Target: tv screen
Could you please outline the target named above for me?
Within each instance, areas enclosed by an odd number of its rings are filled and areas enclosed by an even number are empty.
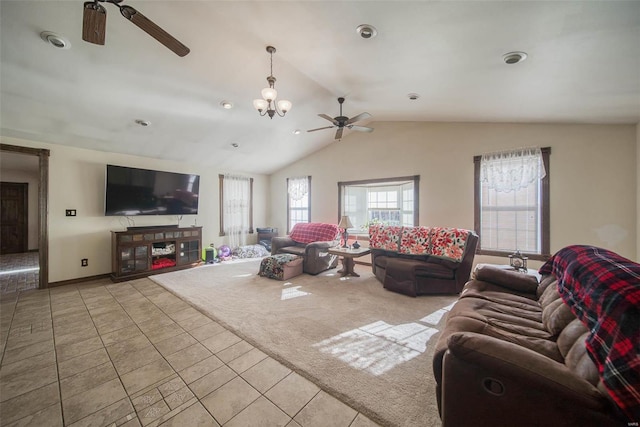
[[[106,183],[105,216],[161,215],[189,215],[198,213],[199,175],[185,174],[133,168],[113,165],[106,165]]]

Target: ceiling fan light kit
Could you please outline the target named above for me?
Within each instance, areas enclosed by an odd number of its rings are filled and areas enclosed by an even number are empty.
[[[276,79],[273,75],[273,55],[276,51],[276,48],[272,46],[267,46],[266,50],[270,55],[270,75],[267,77],[268,87],[262,89],[261,93],[262,99],[254,99],[253,104],[254,108],[259,112],[260,116],[268,115],[271,120],[276,114],[282,118],[292,107],[292,103],[287,100],[280,100],[276,102],[277,92],[274,86]]]
[[[106,27],[106,9],[98,2],[104,2],[113,4],[118,7],[123,17],[127,19],[179,56],[183,57],[189,53],[190,49],[183,44],[145,16],[132,7],[125,5],[119,5],[124,0],[95,0],[84,3],[83,14],[83,24],[82,39],[90,43],[101,45],[105,45]]]

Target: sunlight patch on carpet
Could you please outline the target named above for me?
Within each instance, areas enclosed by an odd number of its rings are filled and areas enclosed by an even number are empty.
[[[437,325],[444,316],[452,309],[455,304],[455,301],[449,305],[438,310],[418,320],[421,322],[426,323],[433,325]]]
[[[438,333],[438,329],[413,322],[394,326],[383,321],[378,321],[373,323],[348,331],[322,341],[313,345],[325,354],[329,354],[357,369],[366,371],[376,376],[381,375],[397,366],[418,356],[426,351],[429,340]],[[420,319],[420,322],[436,325],[451,309],[455,302]]]
[[[310,295],[310,293],[298,290],[302,287],[300,286],[296,286],[294,287],[286,288],[282,290],[281,297],[281,301],[287,300],[303,296]]]
[[[250,273],[245,273],[247,274],[242,274],[234,275],[231,277],[237,278],[246,277],[250,277],[254,275]]]

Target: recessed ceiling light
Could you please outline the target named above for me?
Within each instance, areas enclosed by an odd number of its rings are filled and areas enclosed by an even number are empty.
[[[231,146],[234,148],[238,148],[239,146],[239,144],[237,143],[231,143]]]
[[[233,103],[230,101],[224,100],[220,102],[220,104],[223,108],[228,110],[233,108]]]
[[[53,46],[57,48],[64,49],[69,49],[71,46],[70,42],[64,37],[55,33],[48,31],[44,31],[40,33],[40,38]]]
[[[371,25],[367,24],[361,24],[356,28],[356,32],[363,38],[365,39],[374,38],[377,34],[377,29]]]
[[[295,129],[293,132],[293,134],[298,135],[302,132],[301,131],[300,129]]]
[[[151,122],[146,120],[138,119],[134,121],[136,122],[135,123],[143,127],[145,127],[150,126]]]
[[[417,100],[420,96],[419,94],[415,93],[410,93],[406,96],[411,100]]]
[[[516,52],[511,52],[504,54],[502,58],[506,64],[511,65],[519,63],[523,61],[527,58],[527,54],[524,52],[514,51]]]

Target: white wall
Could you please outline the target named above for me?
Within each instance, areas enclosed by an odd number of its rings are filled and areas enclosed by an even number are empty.
[[[123,217],[104,217],[105,167],[107,163],[133,167],[163,170],[182,173],[200,174],[199,215],[185,215],[180,222],[180,226],[203,225],[203,247],[212,243],[218,246],[227,242],[225,238],[219,236],[219,181],[218,174],[237,171],[220,171],[193,164],[173,162],[149,158],[96,151],[3,137],[2,143],[50,150],[49,169],[49,283],[111,273],[111,230],[124,230],[128,224]],[[264,175],[251,175],[254,179],[254,224],[259,225],[266,223],[267,204],[267,194],[269,190],[269,178]],[[176,216],[134,216],[136,226],[174,224],[179,223]],[[77,217],[65,217],[65,209],[77,209]],[[88,258],[89,267],[81,267],[81,258]],[[255,233],[250,243],[255,243],[257,239]]]
[[[27,183],[28,185],[28,250],[37,250],[39,245],[38,220],[38,198],[39,176],[37,173],[32,173],[27,171],[2,168],[0,171],[0,181],[18,183]],[[38,163],[38,157],[32,156],[36,166]]]
[[[632,259],[636,258],[636,228],[640,226],[636,217],[636,180],[638,132],[634,125],[589,125],[382,122],[369,124],[376,130],[369,134],[347,131],[345,138],[271,175],[271,201],[270,224],[286,230],[286,177],[312,175],[312,221],[335,223],[338,219],[338,201],[337,182],[355,180],[414,175],[420,175],[420,225],[473,228],[473,156],[503,149],[533,146],[550,146],[551,249],[552,253],[569,244],[592,244],[610,249]],[[477,256],[476,262],[507,262],[504,258]],[[534,262],[532,268],[541,265]]]
[[[382,122],[370,124],[376,129],[372,134],[348,132],[344,139],[271,175],[254,175],[254,226],[275,226],[286,231],[286,177],[312,175],[312,221],[334,222],[338,220],[337,182],[420,174],[420,224],[473,228],[473,156],[500,149],[530,146],[551,146],[551,252],[570,244],[581,243],[605,247],[632,259],[637,259],[637,249],[640,245],[640,224],[635,211],[640,212],[640,175],[636,172],[640,165],[640,126],[523,124]],[[198,174],[201,178],[199,216],[184,216],[180,224],[186,227],[196,222],[203,227],[203,245],[227,243],[219,235],[219,203],[218,175],[235,170],[212,170],[198,165],[96,151],[3,137],[2,143],[51,150],[49,178],[49,223],[50,283],[108,273],[111,269],[110,230],[124,230],[127,224],[118,217],[104,217],[103,208],[105,163]],[[136,217],[136,225],[158,225],[177,222],[176,217]],[[478,256],[477,262],[505,262],[504,259]],[[78,217],[65,217],[65,209],[77,209]],[[89,258],[89,267],[80,267],[80,258]]]

